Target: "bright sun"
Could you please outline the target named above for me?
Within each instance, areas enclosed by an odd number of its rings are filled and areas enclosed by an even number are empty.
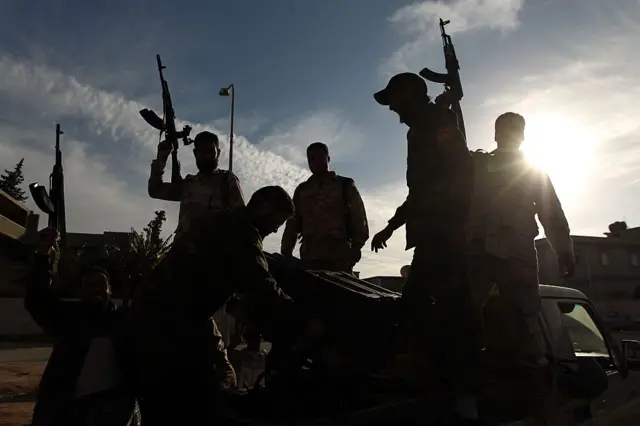
[[[531,115],[526,117],[525,140],[521,148],[527,159],[535,166],[547,172],[553,181],[554,185],[559,191],[580,189],[580,183],[585,177],[592,163],[595,149],[595,142],[583,126],[566,116],[545,114],[543,115]]]

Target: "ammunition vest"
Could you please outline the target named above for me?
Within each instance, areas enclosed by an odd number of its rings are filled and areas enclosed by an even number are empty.
[[[217,170],[212,173],[192,175],[188,175],[184,178],[180,204],[179,221],[176,231],[176,239],[189,230],[195,224],[211,215],[224,211],[230,207],[229,196],[229,173],[225,170]]]

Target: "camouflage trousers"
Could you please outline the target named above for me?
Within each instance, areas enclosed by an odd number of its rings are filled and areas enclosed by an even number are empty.
[[[406,325],[412,338],[414,350],[428,357],[441,382],[452,393],[458,395],[466,395],[475,393],[479,386],[481,346],[481,319],[478,312],[473,305],[465,267],[465,258],[463,253],[447,251],[442,244],[432,244],[418,245],[415,249],[409,276],[403,290],[402,299]]]
[[[502,259],[489,255],[474,255],[469,258],[468,268],[472,288],[474,303],[477,309],[481,310],[494,289],[498,291],[502,308],[506,313],[507,321],[512,320],[513,336],[519,340],[510,344],[516,343],[518,359],[526,363],[531,362],[536,363],[544,358],[546,345],[543,336],[539,317],[541,310],[541,301],[539,291],[537,261],[526,262],[516,259]],[[490,332],[485,331],[485,336]]]

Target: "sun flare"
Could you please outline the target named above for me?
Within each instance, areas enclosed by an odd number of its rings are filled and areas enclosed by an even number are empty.
[[[595,141],[585,128],[576,121],[566,116],[546,114],[526,117],[525,140],[522,146],[522,150],[530,163],[548,173],[558,189],[572,190],[580,188],[580,183],[585,177],[592,164],[595,148]]]

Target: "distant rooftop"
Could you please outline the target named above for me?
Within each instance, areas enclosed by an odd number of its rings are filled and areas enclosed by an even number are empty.
[[[575,244],[620,245],[640,245],[640,227],[628,228],[626,222],[615,222],[609,225],[609,232],[602,233],[605,236],[590,236],[572,235],[572,238]],[[545,245],[549,243],[546,238],[540,238],[535,241],[536,245]]]

